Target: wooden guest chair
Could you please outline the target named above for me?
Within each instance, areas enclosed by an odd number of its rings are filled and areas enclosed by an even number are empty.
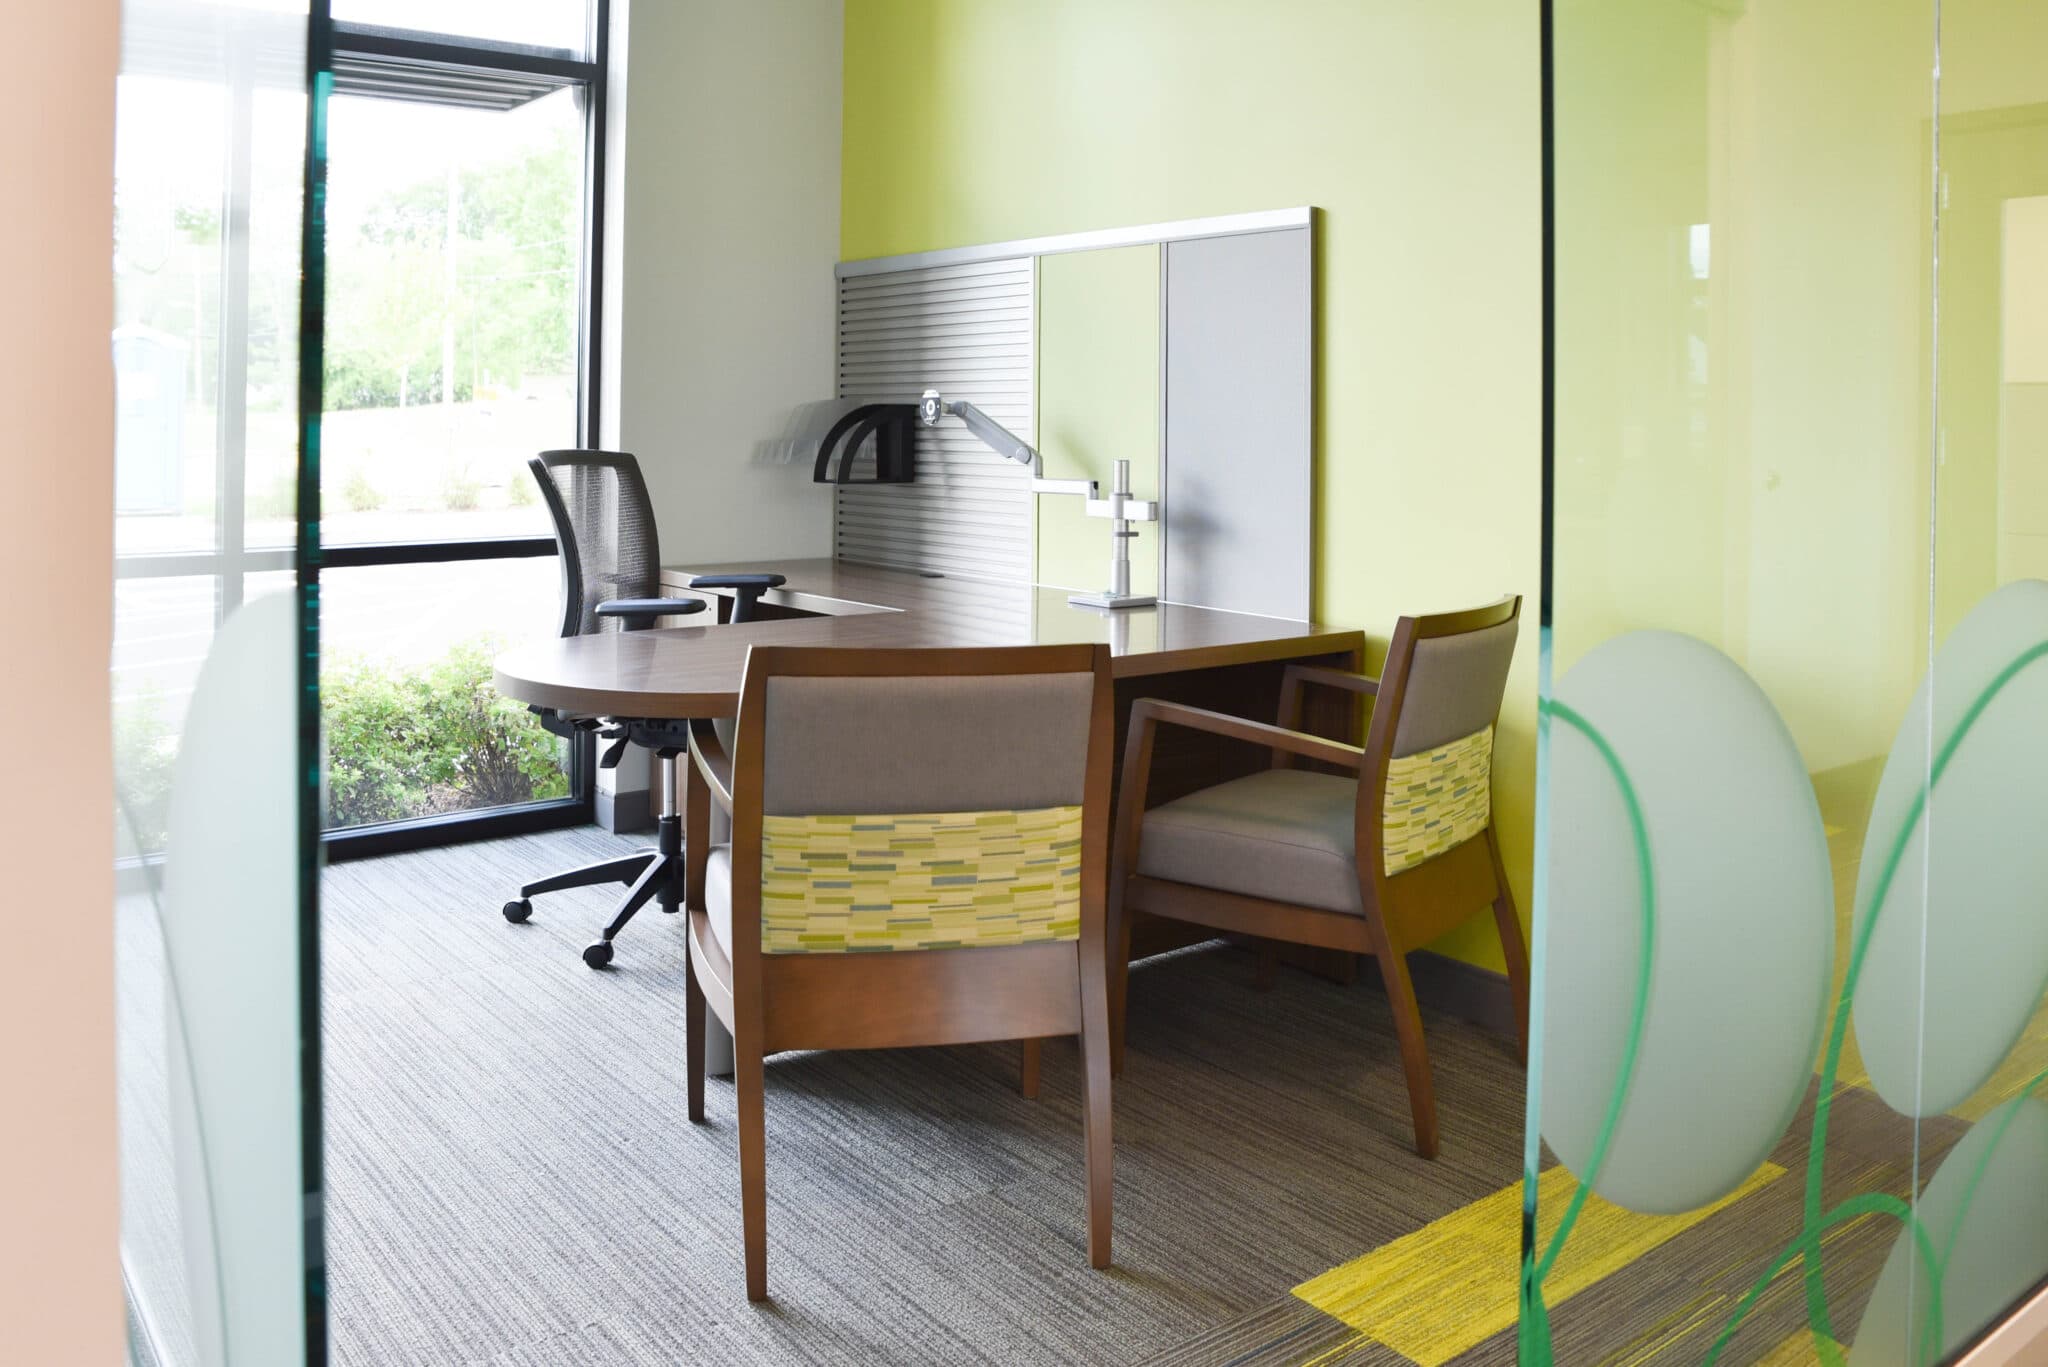
[[[1403,1056],[1418,1153],[1432,1159],[1438,1151],[1438,1124],[1423,1028],[1405,956],[1491,906],[1506,963],[1524,1052],[1527,1044],[1528,970],[1526,947],[1493,827],[1490,791],[1492,743],[1515,642],[1520,599],[1513,597],[1469,611],[1399,619],[1380,679],[1312,666],[1290,666],[1284,674],[1278,726],[1152,699],[1133,704],[1126,743],[1110,901],[1113,1035],[1117,1066],[1121,1066],[1131,915],[1139,911],[1230,932],[1373,956],[1379,964]],[[1146,790],[1156,731],[1162,725],[1187,727],[1270,747],[1274,767],[1145,810]],[[1303,688],[1307,685],[1342,689],[1375,699],[1364,748],[1299,732]],[[1340,775],[1292,766],[1297,758],[1348,771]]]
[[[710,724],[692,726],[693,773],[686,802],[688,1115],[703,1121],[705,1004],[732,1032],[748,1298],[766,1298],[764,1057],[782,1050],[876,1048],[1080,1036],[1088,1253],[1093,1267],[1109,1265],[1111,1237],[1111,1135],[1106,903],[1113,730],[1109,648],[1099,645],[944,650],[754,647],[749,651],[730,759]],[[731,845],[711,846],[708,805],[715,800],[732,816]]]

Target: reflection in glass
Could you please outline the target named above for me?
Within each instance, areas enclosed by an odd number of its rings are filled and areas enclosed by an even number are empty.
[[[116,542],[118,552],[214,549],[220,415],[217,402],[220,322],[225,91],[217,83],[146,74],[130,69],[117,82],[114,359],[117,389]]]

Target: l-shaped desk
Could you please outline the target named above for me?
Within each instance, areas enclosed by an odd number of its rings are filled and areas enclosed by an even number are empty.
[[[495,680],[500,693],[520,701],[588,715],[659,719],[715,719],[736,717],[748,649],[755,643],[859,647],[965,647],[1107,642],[1112,648],[1120,765],[1124,725],[1132,700],[1152,696],[1264,721],[1276,720],[1283,671],[1288,664],[1311,663],[1355,671],[1361,664],[1363,633],[1293,620],[1174,604],[1112,612],[1071,606],[1065,590],[937,577],[813,558],[787,562],[681,567],[663,570],[663,595],[705,597],[723,621],[730,616],[731,590],[690,590],[694,575],[772,572],[787,580],[762,598],[754,620],[743,624],[687,625],[547,640],[517,647],[497,658]],[[1146,800],[1151,806],[1271,765],[1270,751],[1175,727],[1159,733]],[[1303,716],[1304,729],[1355,742],[1357,721],[1348,698],[1312,689]],[[1142,923],[1134,928],[1133,958],[1189,941],[1189,936]],[[704,615],[673,619],[694,624]]]
[[[1362,633],[1292,620],[1173,604],[1113,612],[1071,606],[1063,589],[987,583],[812,559],[785,562],[679,567],[663,571],[664,596],[705,598],[724,621],[729,615],[732,590],[690,590],[693,576],[769,572],[785,575],[784,585],[763,595],[754,621],[738,625],[690,625],[546,640],[515,648],[497,659],[496,684],[501,693],[524,702],[596,715],[701,719],[735,717],[748,648],[755,643],[861,647],[958,647],[1107,642],[1112,648],[1119,696],[1165,696],[1206,705],[1235,701],[1246,715],[1269,721],[1277,704],[1280,672],[1287,663],[1309,662],[1355,668],[1364,643]]]

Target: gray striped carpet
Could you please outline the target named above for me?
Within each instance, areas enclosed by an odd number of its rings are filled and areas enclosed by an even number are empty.
[[[1509,1043],[1446,1017],[1428,1020],[1445,1141],[1435,1164],[1413,1155],[1400,1059],[1379,993],[1284,970],[1274,991],[1255,992],[1248,953],[1210,945],[1144,965],[1133,976],[1129,1066],[1116,1091],[1115,1268],[1095,1273],[1084,1257],[1076,1056],[1071,1042],[1048,1044],[1040,1100],[1016,1094],[1014,1046],[779,1056],[767,1069],[770,1305],[744,1300],[731,1088],[713,1079],[705,1127],[684,1118],[679,925],[650,911],[628,928],[614,970],[593,974],[577,955],[608,914],[608,889],[544,897],[531,924],[511,927],[497,912],[509,886],[539,872],[612,855],[629,843],[585,829],[335,866],[324,880],[328,1253],[333,1359],[360,1367],[717,1363],[1117,1363],[1175,1359],[1176,1347],[1283,1298],[1290,1286],[1517,1179],[1523,1082]]]

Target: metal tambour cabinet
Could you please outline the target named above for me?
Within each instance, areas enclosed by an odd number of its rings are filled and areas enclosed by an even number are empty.
[[[1035,258],[1027,256],[840,276],[837,285],[837,395],[844,400],[915,403],[928,386],[968,399],[1015,432],[1034,429]],[[917,430],[915,483],[838,487],[835,493],[835,555],[844,561],[1019,583],[1032,580],[1034,523],[1029,470],[995,457],[969,431],[951,425]],[[856,458],[855,477],[868,473],[874,456],[869,451]]]

